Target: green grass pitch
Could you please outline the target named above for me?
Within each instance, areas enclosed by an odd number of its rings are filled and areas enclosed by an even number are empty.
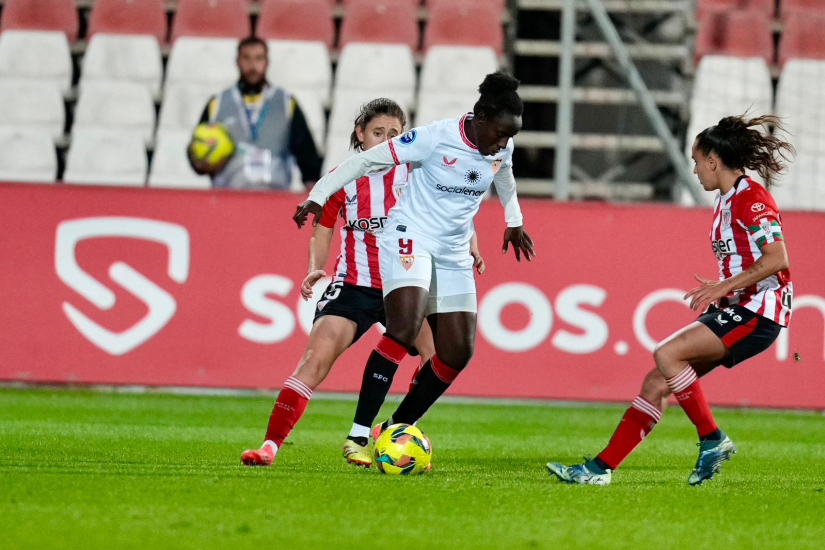
[[[525,548],[697,549],[706,548],[824,548],[825,539],[825,419],[820,413],[718,409],[716,419],[739,446],[739,452],[713,481],[691,488],[685,482],[697,456],[694,430],[678,407],[669,409],[659,427],[624,464],[608,487],[567,486],[550,479],[544,467],[546,460],[574,461],[603,447],[625,407],[621,406],[570,407],[527,405],[438,403],[420,425],[434,445],[434,471],[421,477],[395,478],[345,464],[339,448],[350,425],[354,402],[315,399],[271,468],[245,468],[238,463],[241,450],[259,444],[273,402],[267,397],[190,396],[0,389],[0,548],[212,549],[217,548],[373,548],[392,549]]]

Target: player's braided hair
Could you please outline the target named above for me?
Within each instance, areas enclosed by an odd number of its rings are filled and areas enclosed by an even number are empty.
[[[503,72],[499,71],[487,75],[479,88],[480,97],[473,108],[476,114],[483,113],[489,118],[496,118],[506,114],[511,114],[515,116],[521,116],[523,112],[523,103],[517,92],[520,82],[513,77]]]
[[[724,117],[717,125],[704,129],[696,138],[696,147],[706,155],[713,151],[727,167],[740,170],[750,169],[755,171],[764,179],[766,188],[769,188],[775,175],[783,170],[784,166],[780,159],[788,161],[788,155],[795,155],[795,150],[792,145],[776,136],[760,131],[761,126],[767,130],[769,125],[780,131],[785,131],[779,118],[769,115],[748,119],[746,115]]]
[[[401,122],[402,131],[406,125],[406,116],[404,111],[399,104],[390,99],[384,98],[378,98],[362,105],[358,115],[354,123],[355,127],[350,138],[350,146],[352,150],[359,151],[363,150],[363,143],[358,140],[357,133],[355,128],[361,127],[364,131],[371,120],[378,116],[385,115],[396,118]]]

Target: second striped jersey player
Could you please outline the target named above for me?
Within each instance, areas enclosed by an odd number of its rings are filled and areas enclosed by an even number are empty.
[[[378,289],[382,288],[378,256],[377,238],[383,231],[387,221],[388,212],[395,204],[398,197],[406,185],[409,172],[409,164],[402,164],[371,173],[351,182],[332,195],[325,205],[319,222],[322,226],[333,229],[339,216],[343,222],[340,230],[341,240],[341,252],[335,264],[332,284],[344,283]]]
[[[774,199],[764,187],[743,175],[727,193],[718,195],[715,202],[713,223],[710,236],[713,250],[718,260],[720,280],[726,280],[750,268],[762,255],[761,248],[767,244],[784,240],[780,215]],[[745,288],[735,290],[719,300],[718,307],[723,310],[734,305],[739,305],[782,326],[788,326],[791,314],[793,287],[789,270],[785,269]]]

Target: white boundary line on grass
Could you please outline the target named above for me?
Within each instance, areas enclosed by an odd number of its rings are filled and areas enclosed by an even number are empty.
[[[105,384],[74,384],[36,383],[17,381],[0,381],[0,388],[17,389],[69,390],[125,394],[156,394],[192,396],[241,397],[268,397],[274,399],[279,390],[261,389],[214,388],[206,387],[178,386],[119,385]],[[628,403],[624,401],[585,401],[530,398],[500,398],[488,397],[444,396],[437,400],[441,403],[454,404],[565,408],[605,408]],[[715,406],[716,409],[774,412],[793,412],[801,414],[819,413],[825,416],[825,410],[813,409],[791,409],[756,407]],[[357,401],[358,393],[331,392],[315,391],[312,396],[312,400],[324,400]],[[403,398],[403,394],[388,394],[387,402],[399,402]]]

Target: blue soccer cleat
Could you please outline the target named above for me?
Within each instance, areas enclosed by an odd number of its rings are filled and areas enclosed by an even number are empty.
[[[705,480],[713,478],[714,474],[719,472],[722,462],[730,459],[732,454],[737,452],[735,445],[729,437],[723,434],[722,440],[706,440],[699,443],[700,453],[694,469],[691,473],[688,479],[688,483],[692,486],[701,485]]]
[[[611,469],[603,470],[588,460],[587,462],[580,464],[569,466],[553,462],[548,462],[546,466],[550,474],[555,476],[561,481],[566,483],[575,484],[608,485],[611,481]]]

